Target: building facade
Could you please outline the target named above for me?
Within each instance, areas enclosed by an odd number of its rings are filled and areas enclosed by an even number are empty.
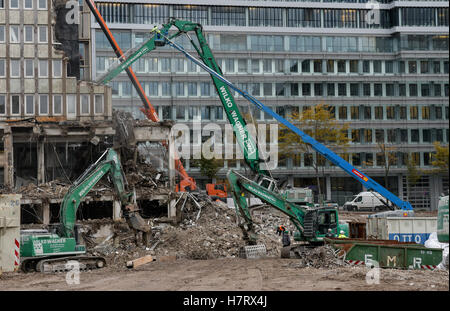
[[[227,78],[265,103],[282,116],[322,103],[330,105],[337,121],[349,124],[348,137],[352,140],[344,158],[383,185],[385,168],[379,145],[385,143],[395,152],[397,161],[390,168],[388,189],[402,198],[410,201],[415,208],[436,208],[439,195],[448,189],[448,175],[425,173],[430,170],[435,141],[448,146],[449,138],[449,104],[448,1],[380,1],[373,4],[365,0],[249,1],[227,1],[226,6],[213,0],[175,1],[110,0],[95,2],[123,51],[137,46],[149,38],[149,31],[155,26],[166,22],[172,17],[201,23],[217,60]],[[194,120],[224,125],[228,123],[220,102],[208,74],[175,50],[165,47],[151,52],[132,65],[134,70],[161,118],[189,124]],[[327,198],[342,204],[352,195],[364,190],[359,183],[339,169],[327,163],[321,180]],[[281,156],[277,168],[271,172],[275,177],[288,176],[293,186],[310,186],[315,184],[315,174],[307,155]],[[115,59],[112,49],[93,17],[91,21],[92,51],[92,76],[96,77],[105,72]],[[111,82],[113,107],[134,112],[136,117],[143,117],[138,110],[142,103],[124,72]],[[420,179],[413,183],[408,183],[407,157],[414,160],[422,171]],[[242,161],[224,160],[224,168],[218,172],[218,179],[223,178],[229,168],[243,169]],[[189,160],[185,160],[187,170],[200,184],[207,182]],[[251,110],[258,123],[274,123],[273,119],[258,110]],[[188,38],[179,37],[178,43],[192,51]],[[237,95],[235,100],[248,112],[248,102]]]
[[[65,18],[65,1],[39,0],[0,0],[0,135],[1,139],[0,162],[0,184],[10,189],[17,189],[29,183],[42,183],[59,178],[75,177],[82,172],[86,163],[82,163],[81,158],[92,146],[102,148],[104,144],[112,144],[114,131],[112,121],[111,88],[80,80],[78,24],[67,24]]]

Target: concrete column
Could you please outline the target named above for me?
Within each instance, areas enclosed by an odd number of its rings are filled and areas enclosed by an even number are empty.
[[[45,142],[41,141],[37,143],[37,174],[38,184],[45,183]]]
[[[113,220],[116,221],[121,219],[122,215],[121,205],[120,201],[114,200],[113,203]]]
[[[172,136],[173,135],[169,135],[169,148],[168,152],[169,156],[168,163],[169,183],[169,186],[172,191],[174,191],[176,182],[175,181],[175,149],[174,140]]]
[[[5,185],[10,187],[14,187],[14,163],[13,158],[14,160],[13,147],[13,138],[10,127],[5,127],[4,132],[4,148],[5,152],[4,181]]]
[[[42,224],[46,225],[50,224],[50,207],[49,203],[42,203],[41,207],[41,211],[40,216],[41,216]]]
[[[398,186],[399,198],[402,198],[404,201],[406,197],[406,194],[403,193],[403,178],[401,174],[399,175],[398,176]]]
[[[329,200],[331,200],[331,177],[330,175],[326,175],[325,178],[326,195],[326,199]]]

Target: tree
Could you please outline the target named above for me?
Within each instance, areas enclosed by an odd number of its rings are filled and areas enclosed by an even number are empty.
[[[212,179],[216,176],[217,172],[223,167],[223,160],[217,159],[214,157],[210,159],[206,159],[202,154],[200,159],[197,159],[193,160],[193,166],[199,167],[201,174],[211,179]]]
[[[434,171],[437,173],[443,173],[448,174],[449,170],[449,146],[443,146],[438,142],[434,142],[435,153],[434,154],[433,152],[431,165],[434,167]]]
[[[384,175],[385,187],[389,189],[388,178],[390,169],[393,165],[397,164],[397,157],[395,152],[398,148],[388,146],[384,143],[378,143],[378,147],[379,151],[378,154],[380,155],[377,159],[377,164],[380,165],[379,161],[383,165],[385,174]]]
[[[288,118],[292,119],[292,123],[317,141],[325,145],[334,151],[343,151],[349,142],[347,135],[348,124],[341,124],[335,120],[330,106],[322,103],[308,109],[305,109],[300,113],[296,111],[290,113]],[[288,156],[303,154],[309,159],[311,164],[315,171],[317,187],[320,199],[322,192],[319,177],[320,168],[323,176],[326,161],[324,157],[317,152],[312,146],[304,142],[300,136],[289,130],[283,125],[281,125],[281,130],[279,134],[279,147],[281,152]]]

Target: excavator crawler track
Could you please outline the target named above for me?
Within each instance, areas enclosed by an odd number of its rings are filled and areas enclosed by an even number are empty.
[[[57,257],[31,258],[23,260],[21,266],[22,271],[26,273],[29,272],[34,272],[34,271],[43,273],[62,272],[70,271],[76,269],[80,271],[84,271],[98,269],[102,268],[106,266],[106,261],[104,257],[96,256],[69,256],[65,257]]]

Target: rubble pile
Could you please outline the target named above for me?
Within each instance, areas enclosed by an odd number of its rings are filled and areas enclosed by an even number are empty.
[[[23,186],[19,189],[18,193],[20,193],[24,196],[30,199],[42,199],[44,200],[49,199],[62,198],[67,192],[70,186],[70,185],[65,182],[58,180],[53,181],[49,182],[38,185],[31,183],[25,186]]]
[[[82,236],[88,249],[89,253],[106,257],[109,266],[120,268],[125,268],[125,263],[130,260],[147,255],[151,255],[157,258],[164,256],[173,256],[179,259],[208,259],[238,257],[239,249],[245,245],[241,230],[236,223],[235,211],[222,202],[212,202],[208,200],[186,203],[183,212],[183,218],[180,224],[172,224],[164,218],[152,218],[147,220],[152,229],[152,238],[149,245],[136,244],[135,236],[124,221],[115,223],[110,220],[83,222],[84,229]],[[283,215],[272,214],[269,209],[258,213],[255,217],[260,244],[265,244],[268,256],[280,257],[281,237],[276,234],[276,226],[281,224],[288,225],[290,221]],[[95,236],[99,231],[103,231],[102,239]],[[105,225],[109,229],[104,229]]]
[[[329,245],[319,246],[321,247],[311,248],[306,248],[302,253],[302,258],[300,258],[298,262],[293,263],[292,265],[297,268],[304,268],[308,267],[315,268],[320,268],[329,269],[334,268],[341,267],[346,265],[344,261],[336,256],[336,251]]]

